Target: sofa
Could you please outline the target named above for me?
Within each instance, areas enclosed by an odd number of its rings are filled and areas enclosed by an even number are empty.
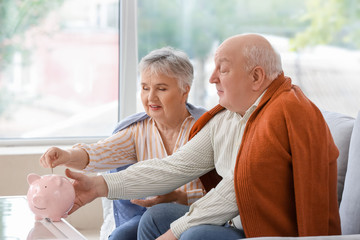
[[[339,113],[322,110],[322,113],[329,127],[335,142],[339,150],[339,156],[337,160],[338,166],[338,181],[337,185],[338,189],[338,193],[339,211],[341,220],[342,236],[327,236],[305,237],[269,237],[251,238],[258,240],[329,240],[333,240],[337,239],[341,240],[360,239],[360,111],[356,119]],[[108,235],[114,227],[112,208],[110,200],[104,199],[103,198],[104,216],[105,221],[102,227],[100,239],[106,239]]]
[[[338,166],[338,181],[337,185],[338,189],[339,213],[340,214],[342,235],[336,236],[324,236],[302,237],[267,237],[251,238],[255,240],[343,240],[360,239],[360,111],[356,119],[336,112],[322,111],[324,117],[331,131],[333,138],[339,150],[339,156],[337,160]]]

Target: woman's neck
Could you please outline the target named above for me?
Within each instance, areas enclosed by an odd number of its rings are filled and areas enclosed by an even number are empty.
[[[175,117],[171,119],[167,119],[167,121],[156,121],[155,119],[155,123],[161,136],[164,145],[168,155],[171,155],[175,146],[181,127],[184,121],[190,114],[185,107],[184,111],[178,112],[181,114],[179,114]]]
[[[185,106],[181,110],[177,111],[177,114],[165,119],[154,119],[157,127],[158,128],[160,132],[166,132],[170,131],[179,130],[182,124],[187,117],[191,115],[190,114]]]

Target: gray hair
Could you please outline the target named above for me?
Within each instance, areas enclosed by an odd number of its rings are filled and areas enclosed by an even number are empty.
[[[272,47],[266,47],[254,45],[249,44],[249,45],[244,46],[243,51],[243,55],[245,59],[246,63],[244,65],[245,71],[251,71],[254,67],[259,66],[263,67],[266,75],[271,81],[277,78],[282,72],[282,67],[281,58],[278,52]]]
[[[149,70],[151,74],[164,74],[170,77],[174,77],[178,80],[178,84],[181,90],[185,92],[186,85],[187,86],[191,87],[194,73],[193,66],[190,61],[187,55],[183,52],[170,47],[166,47],[157,49],[150,52],[149,54],[142,58],[139,64],[139,69],[140,73],[142,73]]]

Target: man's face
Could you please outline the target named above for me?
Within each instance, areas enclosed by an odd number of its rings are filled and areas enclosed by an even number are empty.
[[[240,113],[243,116],[246,111],[254,101],[253,98],[251,82],[252,83],[251,73],[245,71],[243,66],[245,63],[240,50],[235,48],[230,44],[223,44],[218,49],[215,55],[215,68],[210,78],[209,82],[216,85],[217,92],[219,96],[219,104],[231,111]]]

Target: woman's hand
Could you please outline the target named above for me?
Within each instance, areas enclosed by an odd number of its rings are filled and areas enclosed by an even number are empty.
[[[76,210],[99,197],[106,197],[108,194],[108,188],[106,182],[102,176],[88,176],[81,173],[71,171],[67,168],[65,172],[68,178],[74,179],[73,185],[75,190],[75,199],[73,207],[70,211],[69,214],[73,213]]]
[[[164,195],[160,195],[152,198],[146,199],[135,199],[130,201],[134,204],[136,204],[145,207],[150,207],[160,203],[164,203],[175,202],[180,204],[187,205],[187,194],[186,192],[179,189],[176,190],[170,193]]]
[[[75,149],[64,150],[57,147],[51,147],[42,155],[40,159],[40,163],[43,167],[48,168],[54,168],[57,166],[61,165],[65,165],[65,166],[77,169],[83,169],[87,166],[89,162],[89,158],[88,155],[85,150],[78,148],[79,149],[73,148]]]
[[[170,229],[168,231],[156,239],[157,240],[177,240],[177,239]]]
[[[51,147],[42,155],[40,159],[40,163],[43,167],[48,168],[53,168],[59,165],[64,165],[68,162],[70,161],[70,154],[69,152],[56,147]]]

